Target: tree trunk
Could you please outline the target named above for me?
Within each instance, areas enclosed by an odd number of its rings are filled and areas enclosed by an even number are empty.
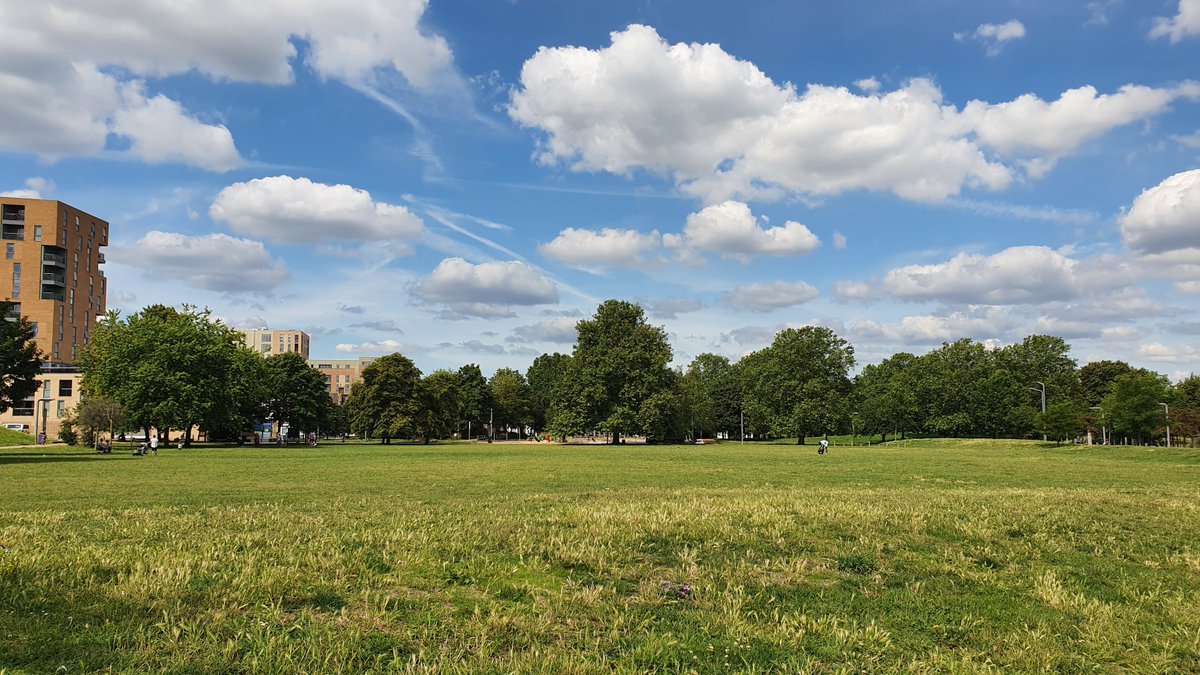
[[[611,444],[619,444],[620,432],[613,430],[611,438]]]
[[[881,443],[886,444],[887,440],[887,436],[886,432],[882,432],[881,435]]]
[[[798,436],[797,445],[804,445],[806,440],[806,434],[799,434]]]

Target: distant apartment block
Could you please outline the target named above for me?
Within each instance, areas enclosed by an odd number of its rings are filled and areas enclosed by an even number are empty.
[[[363,357],[357,359],[335,360],[310,360],[309,365],[320,371],[326,378],[331,399],[338,404],[343,404],[349,395],[352,385],[362,380],[362,371],[376,359],[372,357]]]
[[[291,352],[299,353],[306,361],[309,357],[310,339],[308,334],[303,331],[295,330],[272,330],[263,328],[243,331],[245,338],[245,344],[250,348],[266,356]]]
[[[99,317],[106,312],[106,278],[100,268],[106,262],[101,248],[107,246],[109,223],[59,201],[0,197],[0,248],[4,252],[0,262],[0,298],[15,303],[14,313],[27,317],[36,327],[36,342],[47,364],[73,364],[81,348],[87,343]]]

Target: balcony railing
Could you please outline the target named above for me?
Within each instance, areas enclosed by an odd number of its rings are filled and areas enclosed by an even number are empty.
[[[43,263],[47,265],[51,265],[59,267],[65,267],[66,260],[65,256],[52,253],[44,252],[43,255]]]
[[[43,283],[56,285],[65,287],[66,283],[66,275],[43,272],[42,279]]]

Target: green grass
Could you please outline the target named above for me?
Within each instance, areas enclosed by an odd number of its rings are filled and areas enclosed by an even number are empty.
[[[33,444],[35,443],[35,439],[32,435],[21,432],[8,429],[0,428],[0,447]]]
[[[823,458],[810,446],[725,443],[707,446],[436,445],[165,449],[154,459],[65,448],[0,450],[0,642],[0,671],[233,672],[755,672],[1200,671],[1200,452],[1154,448],[1087,448],[1012,442],[922,440],[905,446],[835,447]]]

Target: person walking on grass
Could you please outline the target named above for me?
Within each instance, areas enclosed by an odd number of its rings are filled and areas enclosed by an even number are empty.
[[[823,438],[818,442],[818,454],[823,455],[827,453],[829,443],[827,439]]]
[[[157,433],[151,435],[150,442],[150,449],[152,456],[156,457],[159,441]]]

